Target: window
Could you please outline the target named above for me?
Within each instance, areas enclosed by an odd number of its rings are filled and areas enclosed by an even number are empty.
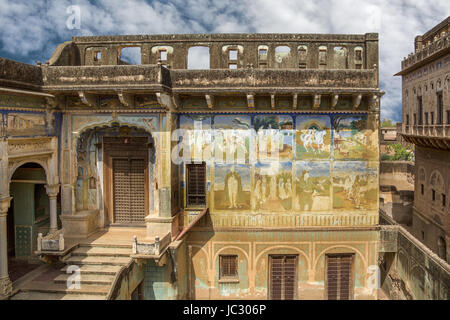
[[[417,121],[416,117],[417,119],[415,112],[413,116],[414,118],[414,125],[418,124],[417,123],[417,122],[416,119]]]
[[[439,237],[438,242],[438,254],[440,258],[446,261],[447,260],[446,243],[444,238],[443,237]]]
[[[424,195],[424,184],[421,184],[421,195]]]
[[[444,194],[441,195],[442,203],[442,205],[445,209],[446,205],[446,195]]]
[[[327,64],[327,47],[325,46],[320,46],[319,49],[319,68],[321,69],[325,69]]]
[[[409,115],[406,115],[406,125],[409,125]]]
[[[206,205],[206,163],[200,164],[188,164],[187,167],[187,206],[202,206]]]
[[[101,59],[101,51],[95,51],[94,54],[94,61],[100,61]]]
[[[160,53],[160,59],[163,61],[167,61],[167,51],[165,50],[161,50]]]
[[[421,234],[422,240],[425,240],[425,235],[424,231],[421,231]]]
[[[307,57],[307,46],[305,45],[300,45],[298,48],[298,56],[300,61],[306,61]]]
[[[141,48],[139,47],[126,47],[121,49],[121,51],[119,59],[119,64],[132,65],[140,65],[141,63]]]
[[[299,69],[306,69],[306,63],[302,62],[300,62],[299,65]]]
[[[428,112],[426,112],[425,115],[425,125],[428,125]]]
[[[434,112],[430,112],[431,120],[431,125],[434,125]]]
[[[238,58],[238,51],[234,49],[230,49],[229,52],[229,60],[237,60]]]
[[[349,300],[353,298],[353,270],[353,254],[331,254],[326,256],[326,294],[328,300]]]
[[[432,201],[435,201],[436,199],[436,193],[435,189],[432,189]]]
[[[360,64],[356,64],[355,67],[357,69],[362,69],[362,65]]]
[[[362,60],[362,50],[358,49],[356,49],[355,52],[355,60],[359,60],[358,61]]]
[[[229,69],[237,69],[237,64],[233,63],[230,63],[229,65]]]
[[[440,93],[437,93],[437,123],[438,125],[442,125],[443,123],[443,105],[442,96],[442,92],[438,92]]]
[[[219,260],[220,266],[219,265],[220,272],[220,279],[234,279],[238,278],[238,256],[236,255],[220,255],[220,262]]]
[[[267,60],[267,49],[263,48],[261,49],[259,49],[259,59],[262,60]]]
[[[418,96],[418,123],[419,125],[423,125],[423,111],[422,100],[422,96]]]
[[[450,124],[450,110],[445,111],[447,112],[447,124]]]
[[[209,47],[199,46],[195,46],[197,47],[190,47],[188,51],[187,68],[188,69],[210,69],[210,54]]]

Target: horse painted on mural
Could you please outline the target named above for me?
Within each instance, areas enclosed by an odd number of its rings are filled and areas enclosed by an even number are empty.
[[[326,131],[324,130],[308,129],[305,133],[301,134],[300,138],[307,152],[312,152],[323,151],[323,150],[325,146],[324,139],[325,134],[326,136]],[[316,148],[312,147],[314,143],[318,147]]]

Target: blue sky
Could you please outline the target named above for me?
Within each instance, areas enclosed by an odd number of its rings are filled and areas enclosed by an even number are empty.
[[[422,34],[441,21],[450,14],[450,1],[444,0],[419,1],[399,0],[318,0],[314,1],[292,0],[175,0],[168,1],[122,0],[101,0],[97,1],[77,0],[0,0],[0,56],[31,64],[47,61],[58,44],[70,40],[72,36],[83,35],[140,34],[188,33],[226,33],[230,32],[243,33],[249,32],[272,33],[355,33],[378,32],[380,36],[380,86],[386,93],[381,102],[382,118],[391,118],[398,122],[401,118],[401,79],[392,75],[400,69],[401,60],[413,51],[413,43],[415,35]],[[66,9],[72,5],[79,5],[81,12],[81,20],[80,29],[68,29],[65,24],[69,16]]]

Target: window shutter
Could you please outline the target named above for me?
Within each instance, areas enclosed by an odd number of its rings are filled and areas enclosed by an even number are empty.
[[[348,254],[346,255],[327,255],[327,299],[332,300],[348,300],[352,298],[353,290],[352,276],[353,254]]]
[[[191,164],[187,165],[187,205],[206,205],[206,163],[200,164]]]

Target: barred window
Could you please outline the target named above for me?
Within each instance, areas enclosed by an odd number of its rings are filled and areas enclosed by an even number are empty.
[[[220,267],[219,265],[220,273],[220,277],[221,279],[226,278],[237,278],[238,276],[238,256],[236,255],[220,255]]]
[[[206,205],[206,166],[205,162],[200,164],[188,164],[186,168],[187,174],[187,206],[201,206]]]

